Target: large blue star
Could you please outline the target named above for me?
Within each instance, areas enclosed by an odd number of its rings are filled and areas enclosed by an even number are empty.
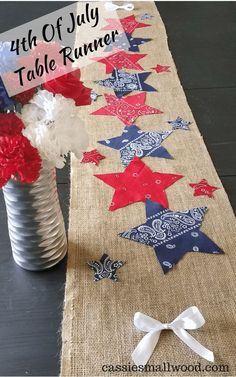
[[[132,125],[124,128],[123,132],[120,136],[105,140],[98,141],[98,143],[117,150],[120,150],[120,156],[123,166],[128,166],[132,159],[136,156],[140,158],[147,156],[156,157],[160,157],[170,159],[172,159],[172,157],[166,149],[161,145],[164,140],[173,132],[171,131],[149,132],[145,132],[139,129],[136,125]]]
[[[147,38],[136,38],[131,35],[130,34],[125,32],[126,33],[121,33],[116,36],[115,38],[115,42],[107,46],[105,50],[103,51],[107,52],[110,51],[114,48],[118,48],[122,50],[126,50],[134,52],[136,52],[140,51],[139,48],[139,46],[143,44],[152,40],[153,39]]]
[[[120,70],[114,69],[112,73],[112,77],[102,80],[95,81],[97,84],[113,89],[117,97],[120,98],[134,91],[139,91],[152,92],[157,90],[150,85],[144,82],[151,73],[152,72],[136,73],[130,73]]]
[[[207,207],[200,207],[194,208],[184,211],[173,211],[163,208],[161,205],[150,200],[146,200],[146,223],[142,224],[127,231],[119,234],[119,236],[154,247],[153,248],[164,272],[165,273],[172,269],[187,252],[202,252],[216,254],[224,254],[223,250],[202,232],[199,230],[205,214],[207,210]]]

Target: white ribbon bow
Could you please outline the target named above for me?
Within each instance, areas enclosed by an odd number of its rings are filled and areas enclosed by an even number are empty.
[[[204,325],[205,321],[204,318],[196,306],[192,306],[184,311],[173,321],[171,323],[163,324],[159,321],[139,312],[135,313],[134,318],[134,324],[138,329],[147,333],[141,340],[132,354],[132,359],[136,365],[146,365],[154,350],[158,342],[162,330],[171,330],[187,345],[196,353],[205,359],[212,362],[214,361],[214,353],[203,346],[189,334],[186,330],[192,330],[197,329]]]
[[[121,6],[119,6],[111,2],[106,2],[104,5],[106,10],[110,11],[114,11],[118,9],[123,9],[128,11],[132,11],[134,9],[134,5],[131,3],[125,4]]]

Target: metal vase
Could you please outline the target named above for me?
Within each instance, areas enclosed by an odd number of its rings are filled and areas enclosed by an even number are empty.
[[[34,271],[45,270],[55,265],[64,258],[67,252],[67,241],[64,223],[59,201],[56,180],[56,170],[43,165],[38,181],[32,184],[22,184],[15,180],[11,180],[4,186],[3,190],[6,206],[8,218],[8,225],[13,257],[16,263],[23,268],[29,270]]]

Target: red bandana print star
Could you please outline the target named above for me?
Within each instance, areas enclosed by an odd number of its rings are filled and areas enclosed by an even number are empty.
[[[170,70],[170,66],[164,66],[157,64],[156,67],[151,68],[153,69],[157,72],[155,73],[171,72]]]
[[[107,102],[107,105],[90,114],[95,115],[104,115],[117,116],[124,124],[128,126],[132,125],[139,116],[153,114],[159,114],[164,113],[156,108],[151,107],[147,105],[145,105],[146,93],[144,92],[139,94],[120,99],[113,95],[106,94],[104,95]]]
[[[100,161],[101,160],[105,159],[105,156],[101,155],[97,150],[98,149],[95,149],[88,152],[83,152],[83,160],[82,158],[81,163],[93,163],[97,166],[99,165]]]
[[[213,193],[215,191],[219,189],[220,188],[209,185],[206,179],[202,179],[200,182],[196,183],[190,183],[189,186],[195,189],[193,195],[196,196],[203,196],[201,195],[207,196],[210,198],[214,198]]]
[[[137,157],[135,157],[123,172],[107,174],[98,174],[94,176],[101,180],[115,189],[115,190],[109,210],[112,211],[126,206],[133,203],[143,201],[144,203],[146,199],[151,199],[152,201],[160,203],[164,208],[168,207],[168,201],[164,190],[183,177],[182,175],[154,172],[142,161]]]
[[[106,21],[109,23],[101,30],[116,30],[129,33],[130,34],[132,34],[135,29],[149,26],[152,26],[149,24],[142,23],[136,20],[134,15],[132,15],[121,19],[117,19],[111,18],[106,19]]]
[[[108,74],[113,72],[114,68],[119,69],[125,68],[129,69],[138,70],[143,70],[143,67],[139,64],[136,62],[147,55],[145,54],[130,54],[122,50],[115,50],[113,54],[108,56],[104,58],[100,57],[94,58],[91,59],[97,61],[106,65],[106,73]]]

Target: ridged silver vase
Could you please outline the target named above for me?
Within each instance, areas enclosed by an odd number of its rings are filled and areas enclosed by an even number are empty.
[[[53,266],[63,259],[67,252],[67,241],[64,223],[59,201],[56,180],[56,170],[43,165],[38,181],[32,184],[22,184],[14,180],[10,180],[3,188],[4,197],[7,211],[9,233],[14,261],[23,268],[32,271],[37,271],[47,269]]]

